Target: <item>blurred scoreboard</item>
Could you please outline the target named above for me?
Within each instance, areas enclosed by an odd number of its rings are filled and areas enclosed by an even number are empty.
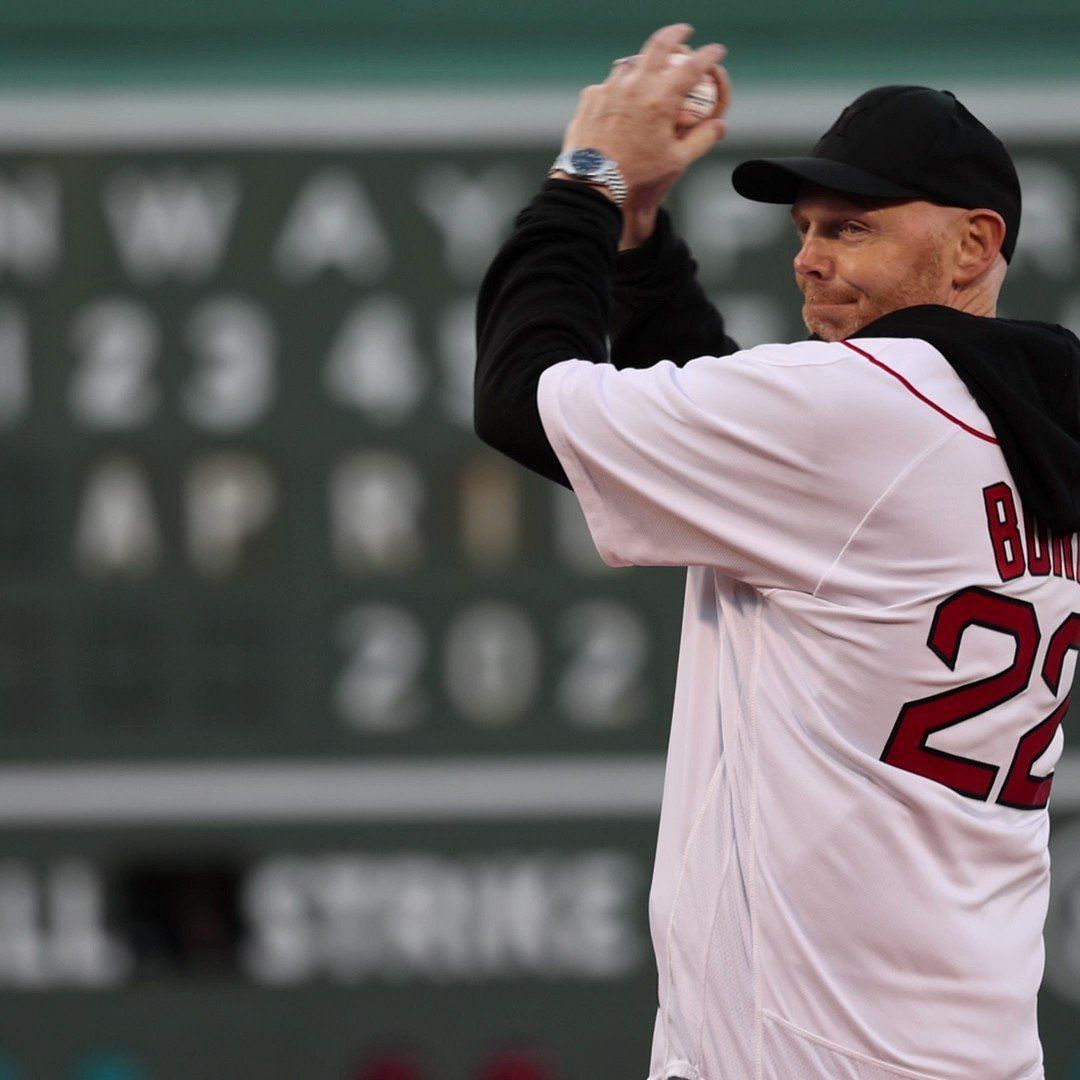
[[[480,445],[470,429],[476,288],[512,217],[544,177],[574,96],[456,99],[273,95],[0,100],[0,877],[0,1076],[121,1080],[238,1077],[374,1080],[513,1080],[644,1076],[656,994],[645,916],[683,589],[678,570],[611,571],[599,563],[572,495],[525,474]],[[743,133],[688,176],[672,206],[736,339],[745,345],[803,337],[789,269],[795,238],[784,210],[739,200],[727,180],[740,157],[807,146],[851,93],[775,111],[765,99],[744,104]],[[1080,325],[1080,133],[1042,111],[1037,138],[1014,112],[1006,133],[1025,182],[1025,219],[1004,313]],[[1051,1079],[1080,1068],[1080,791],[1074,759],[1065,760],[1054,791],[1056,890],[1050,916],[1044,1030]]]

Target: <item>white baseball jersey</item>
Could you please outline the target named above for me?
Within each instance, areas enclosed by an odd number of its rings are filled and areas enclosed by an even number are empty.
[[[1080,638],[1077,536],[1053,537],[1026,516],[989,421],[940,352],[921,340],[868,338],[846,343],[803,342],[634,371],[569,359],[546,370],[538,384],[541,420],[584,510],[596,546],[608,564],[688,566],[679,664],[650,911],[660,990],[649,1080],[896,1080],[1030,1080],[1043,1075],[1036,1019],[1049,881],[1047,800]]]

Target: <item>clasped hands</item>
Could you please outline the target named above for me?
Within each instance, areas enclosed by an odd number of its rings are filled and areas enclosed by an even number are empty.
[[[731,100],[731,81],[720,62],[728,52],[723,45],[709,44],[692,51],[686,44],[694,29],[686,23],[665,26],[650,36],[633,62],[617,61],[605,82],[587,87],[580,94],[578,108],[564,134],[563,149],[594,146],[617,163],[629,188],[623,206],[624,231],[619,245],[620,251],[644,242],[654,231],[657,210],[665,195],[693,162],[704,155],[726,134],[725,114]],[[720,93],[713,115],[688,128],[678,128],[675,121],[686,95],[705,74],[716,79]],[[685,54],[689,59],[677,65],[670,62],[674,54]]]

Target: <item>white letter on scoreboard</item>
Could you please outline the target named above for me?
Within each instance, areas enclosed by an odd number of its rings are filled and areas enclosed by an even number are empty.
[[[0,178],[0,267],[6,266],[24,278],[36,280],[48,275],[55,267],[61,249],[60,216],[60,186],[53,172],[36,168],[22,170],[16,179]]]
[[[518,170],[502,166],[491,168],[478,177],[471,177],[455,166],[439,165],[428,170],[422,175],[417,188],[418,201],[441,232],[444,240],[446,265],[455,276],[466,281],[478,280],[487,268],[515,211],[527,200],[529,189]]]
[[[141,468],[129,457],[111,457],[99,464],[86,481],[76,528],[75,549],[78,562],[91,575],[116,574],[145,575],[155,568],[161,557],[162,545],[153,507],[150,485]]]
[[[151,420],[161,403],[161,391],[151,378],[160,346],[160,333],[149,305],[118,297],[96,300],[80,309],[74,318],[71,331],[72,347],[79,358],[67,393],[72,413],[87,427],[103,429],[135,427]]]
[[[360,409],[374,422],[384,424],[400,423],[415,409],[425,388],[427,372],[416,342],[414,323],[408,309],[399,297],[385,292],[369,297],[350,310],[329,351],[323,378],[328,394],[339,404]]]
[[[247,544],[266,527],[277,505],[277,487],[273,476],[264,463],[249,454],[230,452],[204,457],[192,467],[185,485],[187,544],[190,557],[196,568],[207,577],[221,577],[234,572],[239,568]]]
[[[195,281],[213,274],[221,259],[240,199],[240,185],[231,171],[219,167],[195,172],[175,166],[155,171],[133,168],[125,169],[107,178],[103,194],[105,214],[110,225],[114,244],[129,274],[140,282],[156,282],[172,276]]]
[[[192,377],[182,393],[185,411],[195,422],[212,431],[229,432],[244,428],[259,420],[273,405],[276,387],[276,334],[269,317],[259,305],[240,297],[215,297],[199,305],[192,314],[185,327],[196,362]]]
[[[390,260],[391,248],[379,227],[374,213],[360,184],[349,171],[338,168],[329,168],[316,173],[301,190],[290,212],[274,252],[274,262],[281,276],[288,280],[307,280],[327,269],[334,269],[358,281],[378,280]]]
[[[350,454],[335,467],[330,482],[330,499],[332,542],[337,565],[346,573],[362,575],[371,571],[401,572],[414,567],[424,553],[421,517],[425,494],[419,471],[406,457],[382,452]]]

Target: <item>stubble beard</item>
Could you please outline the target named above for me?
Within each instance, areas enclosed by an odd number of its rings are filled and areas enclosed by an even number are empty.
[[[803,307],[803,321],[809,333],[824,341],[837,341],[845,339],[872,320],[859,317],[855,314],[859,309],[858,305],[852,304],[852,317],[845,319],[829,319],[811,314],[808,304]]]
[[[861,291],[853,296],[851,292],[836,296],[836,300],[844,304],[830,316],[814,314],[808,301],[832,301],[827,290],[807,294],[802,313],[805,326],[810,333],[825,341],[837,341],[846,339],[864,327],[891,312],[918,305],[942,303],[942,271],[943,259],[940,250],[934,245],[903,279],[895,282],[887,291],[871,295]]]

